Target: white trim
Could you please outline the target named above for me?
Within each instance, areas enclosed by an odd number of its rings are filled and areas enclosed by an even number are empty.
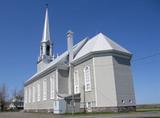
[[[47,100],[47,79],[44,79],[43,82],[43,100]]]
[[[29,103],[31,103],[31,87],[29,87]]]
[[[80,89],[79,80],[79,75],[78,70],[75,70],[74,73],[74,92],[75,94],[80,93]],[[76,92],[76,86],[78,88]],[[77,75],[76,76],[76,74],[77,74]]]
[[[87,92],[92,91],[92,87],[91,76],[90,67],[89,66],[85,66],[83,70],[84,74],[84,79],[85,91]],[[87,70],[89,74],[88,77],[89,82],[88,80],[90,87],[89,89],[85,86],[88,84],[86,80],[87,80],[86,75],[86,68],[88,68],[88,70]]]
[[[36,94],[35,90],[35,86],[33,84],[32,89],[32,102],[35,102],[35,92]]]
[[[40,82],[38,82],[37,85],[37,101],[39,102],[41,98],[41,94],[40,91],[41,93],[40,86]]]
[[[58,69],[56,69],[56,79],[55,84],[56,82],[55,87],[55,91],[56,95],[55,93],[55,98],[58,99]]]
[[[55,97],[55,74],[51,76],[50,79],[50,99],[54,99]]]
[[[86,108],[88,108],[92,108],[92,102],[90,101],[88,102],[86,102]],[[90,107],[89,106],[88,104],[90,103]]]
[[[92,102],[91,101],[89,102],[86,103],[87,112],[92,112]],[[90,107],[89,105],[90,102]]]
[[[96,106],[97,108],[97,90],[96,79],[95,66],[95,58],[93,58],[93,73],[94,77],[93,75],[94,79],[95,91],[95,96]]]

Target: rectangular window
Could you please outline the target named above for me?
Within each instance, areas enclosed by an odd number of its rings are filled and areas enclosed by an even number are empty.
[[[55,75],[53,75],[50,79],[50,99],[54,99],[55,97]]]
[[[37,101],[40,101],[40,95],[41,97],[40,92],[40,83],[37,83]]]
[[[80,92],[79,87],[79,77],[77,69],[74,73],[74,93],[76,94]]]
[[[87,102],[86,104],[87,112],[92,112],[92,102]]]
[[[87,102],[86,105],[87,108],[91,108],[92,106],[92,102]]]
[[[35,86],[33,86],[32,89],[32,102],[35,102]]]
[[[45,80],[47,79],[43,80],[43,100],[47,100],[47,80]]]
[[[27,94],[27,88],[25,88],[25,94],[24,92],[25,98],[24,96],[25,100],[25,102],[26,104],[28,100],[27,99],[28,95]]]
[[[84,69],[84,77],[85,87],[85,91],[91,91],[91,83],[90,70],[89,66],[86,66]]]

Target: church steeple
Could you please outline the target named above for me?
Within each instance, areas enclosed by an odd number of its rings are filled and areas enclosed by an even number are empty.
[[[42,42],[52,41],[50,39],[49,23],[48,10],[48,5],[46,5],[46,11],[44,24],[44,28],[43,33]]]
[[[48,9],[48,5],[46,5],[46,9],[45,18],[44,25],[43,34],[40,47],[40,55],[38,61],[39,62],[44,61],[42,62],[48,63],[52,61],[53,60],[52,43],[50,36],[49,24]]]

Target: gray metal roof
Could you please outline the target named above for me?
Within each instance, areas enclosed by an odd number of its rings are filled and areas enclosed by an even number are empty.
[[[76,60],[88,54],[89,53],[94,52],[105,51],[110,50],[114,50],[122,52],[129,54],[131,54],[130,52],[115,42],[103,34],[101,33],[98,34],[92,38],[87,41],[87,42],[81,49],[77,54],[74,59],[75,60]]]
[[[66,51],[63,53],[52,61],[52,62],[48,64],[48,66],[41,71],[36,73],[28,79],[25,83],[29,82],[30,81],[45,71],[48,70],[53,66],[59,63],[64,63],[65,61],[69,61],[67,59],[68,55],[68,51]],[[73,49],[74,57],[78,52],[83,46],[87,41],[87,38],[84,39],[75,45],[74,44]]]
[[[74,46],[73,45],[73,49],[74,57],[73,62],[80,59],[81,57],[85,57],[83,56],[90,54],[88,53],[98,52],[113,51],[111,50],[116,51],[131,55],[131,53],[127,50],[103,34],[101,33],[98,34],[92,38],[88,40],[87,39],[87,38],[84,39]],[[44,72],[44,71],[48,70],[52,67],[58,64],[61,64],[67,61],[68,61],[68,51],[66,51],[63,53],[52,61],[53,62],[49,63],[47,67],[42,70],[43,71],[38,72],[28,79],[25,83],[26,83],[33,79]]]

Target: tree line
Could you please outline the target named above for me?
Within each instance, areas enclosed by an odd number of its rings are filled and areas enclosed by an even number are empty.
[[[12,91],[11,95],[9,95],[8,88],[6,84],[1,84],[0,87],[0,111],[4,111],[14,109],[18,109],[20,101],[21,103],[22,104],[23,102],[23,98],[24,100],[23,93],[23,89],[17,90],[15,87],[14,91]],[[20,105],[22,106],[24,105]]]

